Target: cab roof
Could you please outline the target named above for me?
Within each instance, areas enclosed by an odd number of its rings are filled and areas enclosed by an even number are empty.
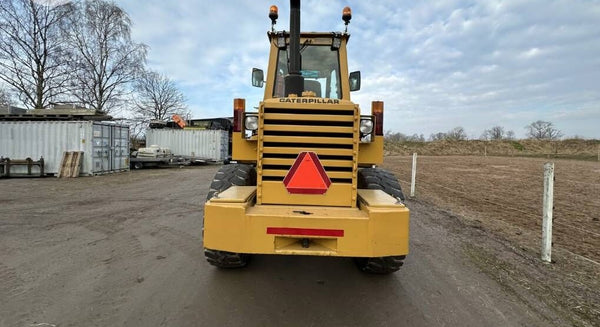
[[[338,36],[343,39],[347,41],[349,40],[350,34],[341,32],[300,32],[300,38],[333,38],[334,36]],[[277,36],[282,35],[287,38],[291,37],[290,36],[290,31],[283,31],[267,32],[268,37],[269,41],[273,41]]]

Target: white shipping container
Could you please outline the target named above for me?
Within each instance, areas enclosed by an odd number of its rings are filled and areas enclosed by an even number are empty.
[[[229,132],[222,130],[206,130],[184,129],[150,129],[146,131],[146,146],[157,145],[161,147],[169,148],[173,154],[212,161],[222,161],[227,160],[229,144]]]
[[[43,156],[45,165],[44,169],[47,174],[57,174],[59,170],[64,151],[83,151],[82,164],[79,175],[90,175],[129,170],[129,127],[107,122],[77,121],[0,121],[0,156],[13,159],[25,159],[29,157],[34,160],[38,160]],[[23,166],[11,167],[11,173],[25,173],[27,168]]]

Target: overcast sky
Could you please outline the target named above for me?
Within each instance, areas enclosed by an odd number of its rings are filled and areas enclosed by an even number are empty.
[[[345,5],[352,6],[353,18],[350,25],[349,60],[350,71],[360,70],[362,74],[362,90],[352,93],[353,101],[358,102],[365,113],[370,111],[371,100],[385,100],[385,130],[426,136],[462,125],[470,138],[478,138],[484,129],[498,125],[514,131],[517,137],[525,136],[524,126],[535,120],[551,121],[567,136],[600,137],[600,1],[569,0],[509,1],[490,0],[482,1],[323,1],[302,1],[302,31],[342,31],[341,11]],[[118,0],[118,4],[129,13],[134,23],[133,38],[150,46],[149,66],[175,80],[188,99],[188,104],[194,118],[232,116],[232,98],[246,98],[247,107],[257,106],[264,90],[251,87],[251,68],[256,67],[266,69],[269,44],[265,33],[271,28],[268,13],[270,4],[278,5],[280,17],[276,28],[289,30],[289,0],[266,1]]]

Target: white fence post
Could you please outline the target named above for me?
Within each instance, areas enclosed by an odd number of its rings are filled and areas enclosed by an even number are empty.
[[[411,188],[410,192],[410,196],[413,197],[415,196],[416,176],[416,169],[417,157],[417,153],[413,153],[412,170]]]
[[[542,239],[541,260],[547,262],[551,262],[552,236],[552,226],[553,204],[553,195],[554,173],[554,163],[546,163],[544,166],[544,184],[543,207]]]

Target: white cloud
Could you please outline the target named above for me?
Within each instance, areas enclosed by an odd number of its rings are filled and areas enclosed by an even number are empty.
[[[552,120],[567,135],[581,135],[600,138],[600,33],[600,2],[582,0],[482,1],[356,1],[326,1],[309,0],[302,2],[302,26],[305,31],[323,31],[342,30],[341,10],[346,4],[353,8],[353,18],[348,30],[352,34],[349,45],[350,70],[362,70],[363,89],[351,96],[368,112],[372,100],[384,100],[386,104],[386,129],[412,134],[417,133],[430,134],[460,125],[466,128],[469,135],[479,135],[483,129],[499,124],[513,130],[521,137],[528,122],[539,119]],[[265,90],[250,87],[250,72],[253,67],[266,68],[268,51],[266,32],[270,27],[268,9],[271,1],[226,1],[218,2],[143,0],[117,0],[130,14],[134,22],[134,38],[151,46],[149,57],[150,66],[174,78],[186,93],[195,117],[231,115],[232,98],[245,96],[248,108],[257,105]],[[274,1],[281,11],[277,29],[288,29],[288,1]]]

